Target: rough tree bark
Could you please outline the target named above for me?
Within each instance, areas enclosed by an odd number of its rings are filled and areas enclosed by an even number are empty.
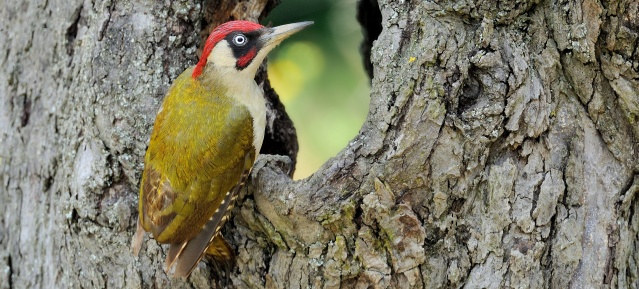
[[[238,288],[639,288],[639,279],[639,81],[639,3],[629,0],[409,1],[378,0],[361,6],[381,11],[381,33],[371,48],[372,87],[370,113],[359,135],[340,153],[305,181],[291,181],[287,174],[293,163],[289,157],[261,156],[225,232],[239,253],[231,281]],[[206,288],[213,285],[209,263],[201,263],[188,280],[169,280],[161,269],[164,249],[148,239],[139,258],[130,255],[129,244],[136,220],[137,186],[143,155],[154,116],[170,81],[195,60],[203,29],[232,18],[257,19],[274,4],[266,0],[226,1],[41,1],[5,1],[0,10],[0,288],[122,288]],[[370,32],[380,24],[363,21]]]

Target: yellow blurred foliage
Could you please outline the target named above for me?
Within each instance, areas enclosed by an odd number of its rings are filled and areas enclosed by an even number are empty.
[[[269,64],[267,70],[269,79],[272,87],[276,90],[281,100],[284,102],[290,101],[296,97],[302,87],[302,71],[299,65],[288,59],[280,59]]]
[[[293,44],[283,47],[282,54],[286,56],[277,58],[273,61],[270,61],[267,68],[270,82],[284,103],[292,100],[297,97],[301,90],[308,82],[313,81],[321,74],[324,69],[324,56],[322,51],[317,45],[307,42],[294,42]]]

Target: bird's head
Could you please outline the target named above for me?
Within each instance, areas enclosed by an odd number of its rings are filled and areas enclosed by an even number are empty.
[[[206,40],[205,46],[200,59],[192,73],[192,78],[199,78],[206,69],[215,69],[223,73],[231,73],[253,78],[258,68],[268,53],[284,39],[293,34],[314,23],[310,21],[290,24],[269,28],[253,22],[247,21],[229,21],[215,28]]]

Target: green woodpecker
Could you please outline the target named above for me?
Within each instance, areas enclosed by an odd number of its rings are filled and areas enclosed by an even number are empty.
[[[303,22],[270,28],[248,21],[231,21],[216,27],[207,39],[199,62],[182,73],[174,82],[165,97],[156,119],[145,158],[145,166],[140,184],[138,229],[133,240],[133,252],[138,254],[145,232],[151,232],[157,242],[169,244],[165,270],[175,277],[187,277],[206,252],[219,261],[227,261],[233,258],[233,252],[219,232],[233,206],[234,199],[246,178],[261,148],[265,131],[266,113],[264,94],[253,79],[258,68],[268,53],[285,38],[313,23]]]

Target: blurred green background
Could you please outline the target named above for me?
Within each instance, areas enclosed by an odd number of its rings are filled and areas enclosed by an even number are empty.
[[[337,154],[359,132],[368,111],[369,93],[369,81],[363,67],[359,46],[363,38],[359,24],[356,19],[356,0],[284,0],[270,14],[262,24],[273,26],[302,21],[313,20],[315,24],[285,41],[268,56],[268,74],[272,85],[279,95],[295,125],[300,146],[296,171],[294,176],[295,180],[306,177],[314,172],[326,161]]]

